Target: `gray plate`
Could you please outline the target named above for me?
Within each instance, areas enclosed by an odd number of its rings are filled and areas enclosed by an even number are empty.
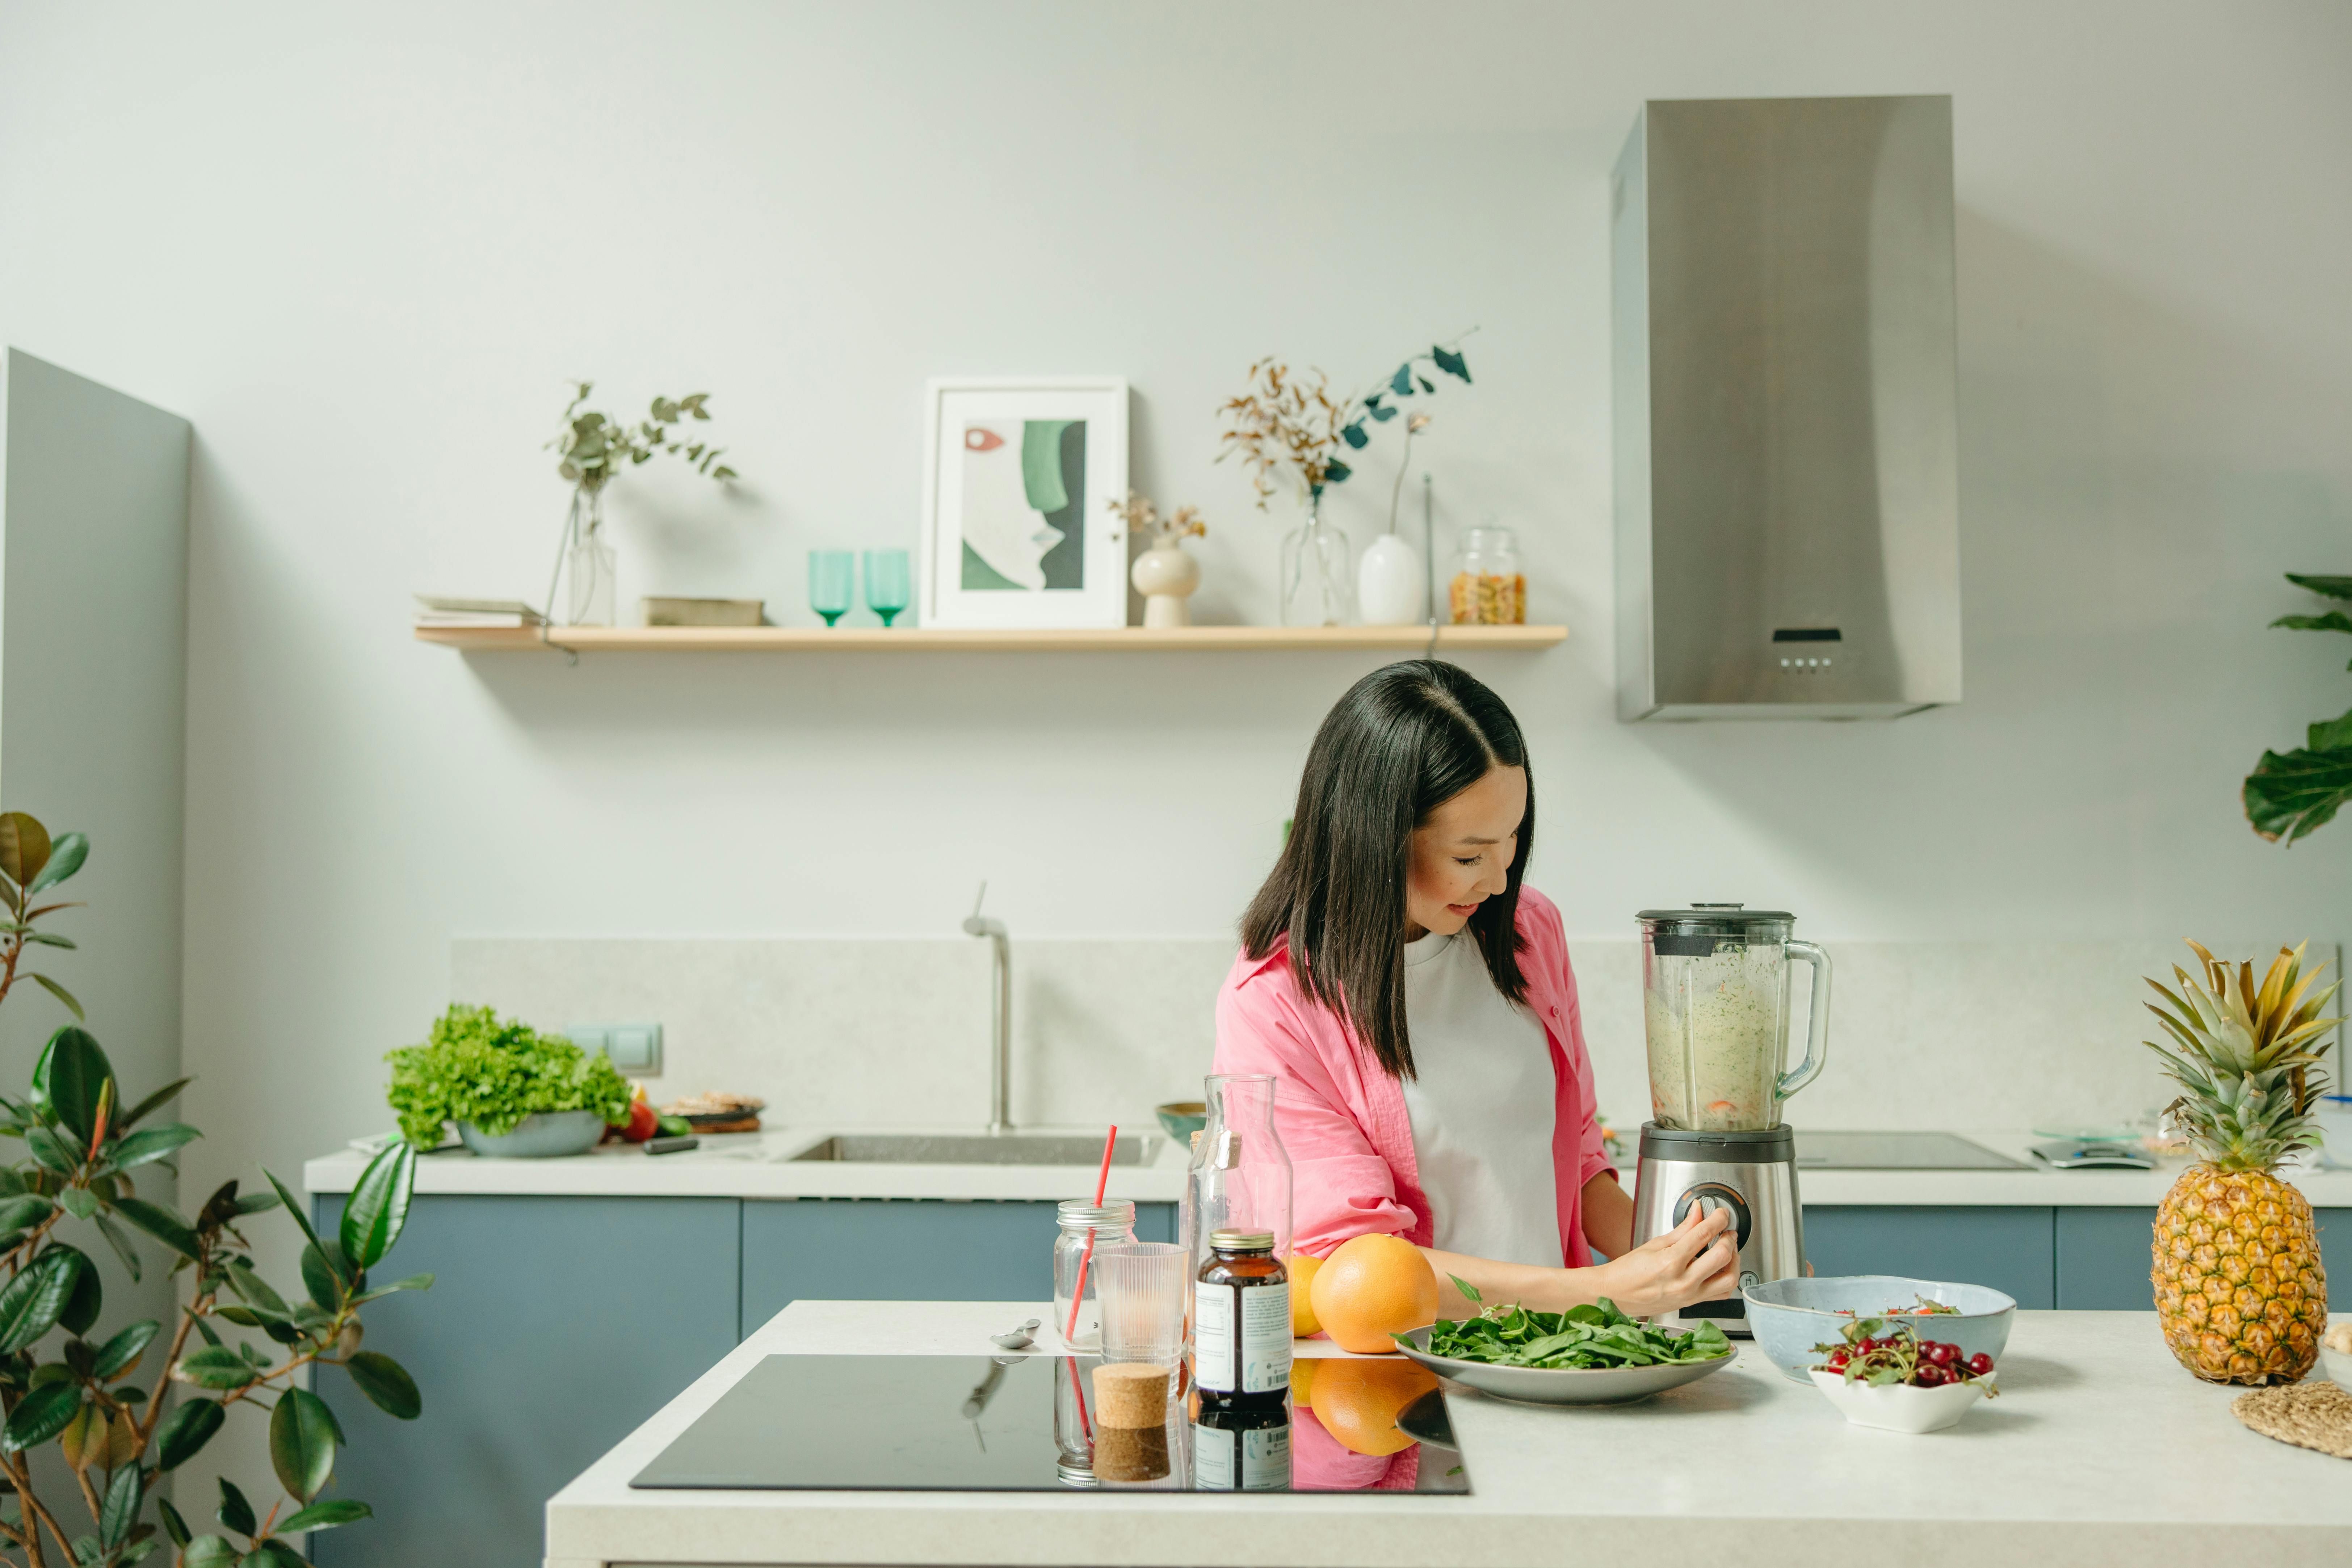
[[[1400,1350],[1410,1358],[1445,1377],[1493,1396],[1516,1402],[1549,1405],[1609,1405],[1633,1402],[1690,1383],[1722,1369],[1737,1359],[1737,1351],[1704,1363],[1592,1369],[1559,1369],[1514,1367],[1465,1361],[1432,1353],[1426,1349],[1431,1330],[1423,1327],[1400,1338]]]

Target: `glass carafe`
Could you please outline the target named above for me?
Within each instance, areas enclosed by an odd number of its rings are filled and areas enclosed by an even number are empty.
[[[1780,1124],[1780,1104],[1814,1079],[1825,1062],[1831,968],[1828,955],[1814,944],[1791,939],[1794,916],[1780,911],[1751,911],[1738,904],[1697,904],[1687,910],[1642,911],[1644,1018],[1654,1121],[1662,1128],[1698,1131],[1767,1130]],[[1805,1058],[1786,1071],[1792,960],[1811,966],[1809,1036]]]
[[[1272,1119],[1276,1080],[1269,1075],[1213,1075],[1203,1080],[1208,1119],[1194,1152],[1180,1215],[1180,1241],[1192,1259],[1186,1278],[1194,1279],[1210,1255],[1209,1236],[1220,1229],[1265,1230],[1275,1235],[1275,1257],[1287,1260],[1292,1242],[1292,1167]],[[1188,1309],[1186,1322],[1188,1343],[1192,1321]]]

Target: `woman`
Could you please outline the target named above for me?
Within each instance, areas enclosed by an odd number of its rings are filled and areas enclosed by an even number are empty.
[[[1318,731],[1302,778],[1291,832],[1276,866],[1243,918],[1241,953],[1218,998],[1215,1071],[1276,1076],[1276,1120],[1295,1167],[1295,1247],[1320,1256],[1358,1234],[1393,1233],[1421,1247],[1440,1279],[1442,1315],[1475,1312],[1454,1285],[1458,1277],[1486,1300],[1556,1311],[1606,1297],[1629,1312],[1645,1316],[1738,1293],[1737,1249],[1724,1215],[1694,1213],[1678,1229],[1633,1247],[1631,1204],[1603,1154],[1572,973],[1557,908],[1521,880],[1533,831],[1525,742],[1506,704],[1462,668],[1440,661],[1406,661],[1373,672],[1342,697]]]

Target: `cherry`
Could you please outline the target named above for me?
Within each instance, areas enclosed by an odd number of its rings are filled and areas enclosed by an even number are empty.
[[[1840,1349],[1830,1352],[1827,1358],[1826,1365],[1827,1369],[1834,1372],[1843,1372],[1853,1359],[1847,1350]]]
[[[1994,1369],[1993,1360],[1989,1354],[1979,1352],[1969,1358],[1966,1363],[1968,1372],[1974,1376],[1981,1377],[1990,1374]]]
[[[1922,1361],[1940,1368],[1949,1368],[1958,1355],[1957,1348],[1948,1343],[1931,1342],[1921,1346],[1920,1356]]]
[[[1932,1363],[1927,1363],[1916,1367],[1912,1380],[1915,1385],[1922,1387],[1935,1387],[1942,1385],[1948,1381],[1948,1374],[1942,1366]]]

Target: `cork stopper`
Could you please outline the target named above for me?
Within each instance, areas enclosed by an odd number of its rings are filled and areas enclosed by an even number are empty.
[[[1119,1483],[1143,1482],[1160,1479],[1171,1473],[1166,1426],[1125,1427],[1104,1425],[1097,1427],[1093,1452],[1093,1474],[1100,1480]]]
[[[1092,1377],[1095,1397],[1094,1420],[1097,1427],[1136,1430],[1165,1426],[1173,1366],[1139,1363],[1108,1363],[1095,1367]]]

